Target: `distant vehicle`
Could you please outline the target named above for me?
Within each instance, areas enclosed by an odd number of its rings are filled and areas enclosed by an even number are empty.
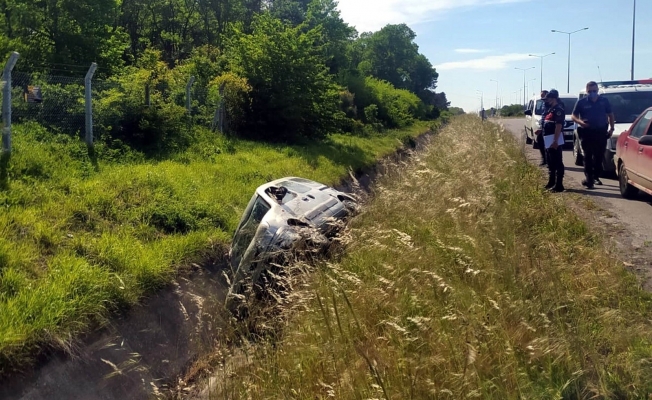
[[[598,82],[599,90],[599,94],[608,99],[611,105],[615,118],[614,133],[606,145],[603,162],[603,170],[605,176],[611,175],[617,173],[616,165],[614,161],[614,157],[616,152],[616,145],[620,134],[628,130],[631,125],[642,112],[649,107],[652,107],[652,79],[644,80]],[[577,131],[575,128],[574,137],[573,155],[575,165],[583,166],[584,153],[577,135]],[[578,97],[581,99],[586,96],[586,91],[581,91]]]
[[[227,298],[228,304],[234,296],[243,294],[244,284],[250,284],[261,287],[266,286],[267,274],[272,264],[278,264],[288,252],[298,245],[317,250],[323,249],[340,230],[343,225],[358,209],[358,205],[353,196],[314,181],[297,177],[286,177],[269,182],[258,187],[247,206],[235,232],[229,254],[232,273],[231,284]]]
[[[532,144],[536,137],[536,131],[541,129],[540,126],[544,105],[544,100],[537,95],[529,101],[525,111],[526,118],[525,123],[525,128],[526,144]],[[565,122],[562,133],[564,136],[565,143],[569,144],[573,143],[575,124],[571,117],[572,112],[578,99],[577,95],[567,93],[563,94],[560,93],[559,100],[563,103],[565,110]]]
[[[641,113],[639,117],[632,123],[630,127],[619,135],[615,147],[615,153],[614,160],[616,167],[616,173],[619,179],[621,196],[630,199],[635,197],[640,190],[652,195],[652,107],[649,107]]]

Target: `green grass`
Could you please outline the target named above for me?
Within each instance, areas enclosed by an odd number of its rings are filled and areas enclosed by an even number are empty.
[[[346,237],[351,238],[339,262],[326,264],[307,280],[282,308],[276,319],[263,324],[282,331],[245,352],[249,362],[221,360],[228,371],[213,381],[212,398],[375,399],[555,399],[651,398],[652,388],[652,299],[618,261],[605,254],[603,238],[591,232],[583,221],[564,205],[565,194],[544,193],[541,170],[529,164],[513,136],[495,125],[471,116],[456,117],[435,139],[430,148],[408,167],[397,169],[381,180],[378,194],[354,222]]]
[[[151,160],[129,149],[99,145],[91,158],[82,140],[64,135],[54,135],[35,124],[16,125],[13,132],[14,150],[10,161],[2,166],[2,187],[0,193],[0,375],[28,362],[42,347],[66,348],[78,333],[110,316],[113,311],[132,304],[170,280],[184,266],[207,259],[230,243],[232,233],[248,200],[257,186],[269,180],[288,175],[297,175],[331,184],[339,182],[349,169],[359,169],[392,152],[407,140],[426,131],[429,125],[422,123],[401,131],[392,131],[366,138],[332,135],[328,141],[297,146],[284,146],[226,139],[205,130],[197,130],[193,147],[167,160]]]

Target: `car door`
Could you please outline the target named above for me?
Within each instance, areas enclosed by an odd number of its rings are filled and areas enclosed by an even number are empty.
[[[645,168],[645,164],[642,159],[645,148],[650,146],[640,146],[638,142],[641,137],[649,132],[652,119],[652,109],[644,112],[642,116],[634,123],[629,132],[629,134],[623,143],[621,160],[624,162],[629,179],[638,184],[643,185],[645,180],[641,170]]]
[[[636,165],[637,171],[638,169],[638,174],[641,180],[641,185],[647,189],[652,191],[652,145],[640,146],[639,144],[638,155],[638,159]],[[652,133],[648,130],[646,136],[650,136]],[[650,126],[652,127],[652,123]]]
[[[533,102],[531,99],[525,109],[531,111],[532,115],[526,115],[525,118],[526,119],[525,124],[526,130],[531,130],[532,128],[532,123],[534,116]]]

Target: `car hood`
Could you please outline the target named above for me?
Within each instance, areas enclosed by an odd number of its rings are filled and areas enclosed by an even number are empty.
[[[614,123],[614,128],[613,137],[617,137],[631,127],[631,123],[616,123],[615,125]]]

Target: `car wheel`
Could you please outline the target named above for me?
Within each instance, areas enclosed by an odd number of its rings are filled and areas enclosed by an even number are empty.
[[[526,128],[525,130],[525,140],[526,144],[532,144],[532,140],[528,134],[528,132]]]
[[[628,182],[628,176],[625,167],[624,163],[620,165],[619,178],[619,185],[621,194],[624,198],[628,199],[632,199],[637,195],[639,190]]]
[[[573,145],[573,150],[574,164],[577,166],[583,166],[583,156],[581,153],[580,145],[579,140],[575,139]]]

